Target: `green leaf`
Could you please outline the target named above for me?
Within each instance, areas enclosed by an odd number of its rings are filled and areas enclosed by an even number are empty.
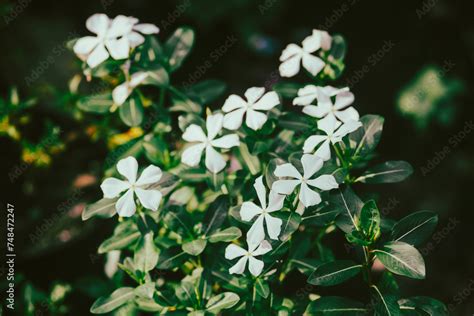
[[[201,105],[197,103],[188,97],[186,94],[179,90],[175,88],[171,87],[169,87],[169,91],[171,92],[171,97],[173,106],[171,108],[170,106],[170,111],[179,112],[179,111],[183,112],[199,114],[202,110],[202,109]]]
[[[418,312],[423,315],[436,316],[445,316],[449,315],[447,307],[441,302],[437,300],[430,297],[422,296],[416,296],[418,297],[413,297],[405,299],[402,299],[398,301],[401,311],[408,310],[414,310]]]
[[[373,241],[367,238],[365,234],[361,231],[360,231],[355,230],[349,233],[348,234],[347,232],[345,236],[348,242],[354,244],[362,246],[368,246],[372,244],[374,242]]]
[[[420,211],[409,215],[405,217],[395,224],[392,230],[392,239],[395,241],[400,241],[416,246],[420,245],[428,239],[436,228],[438,221],[438,216],[434,212],[428,211]]]
[[[163,311],[165,307],[157,303],[154,299],[150,298],[136,297],[135,302],[140,310],[148,312],[158,312]]]
[[[425,278],[425,266],[423,258],[416,248],[404,242],[394,241],[396,242],[390,242],[385,244],[382,249],[375,249],[373,250],[378,259],[381,261],[388,270],[396,274],[405,276],[416,279],[421,279]]]
[[[165,53],[168,57],[168,62],[170,71],[172,72],[179,68],[186,58],[191,50],[194,42],[194,31],[187,27],[182,27],[177,29],[169,39],[165,42],[164,49]]]
[[[363,127],[350,134],[349,138],[350,142],[350,147],[354,149],[353,153],[353,157],[365,156],[370,153],[374,151],[380,140],[381,135],[383,127],[384,119],[383,117],[376,115],[364,115],[360,120],[363,125]]]
[[[150,298],[150,300],[153,296],[155,291],[155,283],[151,281],[150,281],[140,285],[136,288],[135,289],[135,294],[137,297],[146,298]]]
[[[82,220],[87,220],[92,217],[96,216],[106,218],[112,217],[116,214],[116,210],[115,205],[118,199],[119,198],[109,199],[104,198],[94,203],[87,205],[82,213]]]
[[[359,214],[364,204],[356,194],[351,190],[349,186],[347,186],[342,189],[336,190],[330,194],[330,206],[335,209],[339,209],[340,212],[336,219],[336,224],[342,231],[346,233],[350,233],[354,230],[356,230],[356,222],[355,215]]]
[[[354,262],[350,260],[338,260],[336,261],[328,262],[318,266],[308,279],[308,283],[315,285],[326,286],[331,286],[336,285],[342,283],[358,274],[362,270],[362,265]]]
[[[154,233],[150,232],[141,237],[135,249],[134,257],[134,261],[135,267],[141,271],[146,272],[151,271],[156,265],[158,261],[159,255],[159,249],[155,245],[153,239],[153,234]]]
[[[294,212],[288,212],[284,211],[286,212],[279,212],[274,216],[283,220],[283,223],[281,227],[280,240],[283,241],[288,241],[291,236],[298,228],[301,222],[301,217],[298,213]]]
[[[218,80],[214,80],[210,79],[212,80],[207,80],[199,82],[187,88],[185,86],[184,88],[187,94],[192,98],[196,100],[202,105],[206,105],[215,100],[225,92],[227,85],[222,81]]]
[[[207,210],[203,220],[204,234],[205,236],[209,236],[219,228],[220,228],[226,219],[228,214],[229,206],[229,197],[226,195],[221,195],[215,199],[209,206]]]
[[[139,126],[143,120],[144,112],[140,99],[137,95],[132,95],[126,102],[119,107],[119,113],[122,120],[126,125],[131,127],[135,126]]]
[[[363,314],[367,312],[367,311],[363,304],[357,301],[343,297],[331,296],[326,297],[322,297],[314,301],[310,302],[305,311],[304,315],[319,316],[324,315],[343,316],[347,315],[348,316]]]
[[[114,103],[112,98],[112,94],[109,92],[107,93],[89,96],[84,97],[79,100],[77,104],[78,108],[82,110],[87,112],[98,113],[104,113],[108,112]]]
[[[234,306],[239,302],[240,298],[237,294],[230,292],[225,292],[218,295],[214,296],[210,298],[206,305],[206,311],[212,313],[216,314],[220,312],[221,310],[226,309],[232,308]]]
[[[275,91],[284,98],[293,98],[297,96],[297,91],[305,85],[298,83],[284,82],[280,82],[278,83],[277,83],[272,86],[272,90]]]
[[[379,234],[380,230],[380,222],[381,220],[379,211],[374,200],[369,200],[371,201],[366,202],[363,207],[361,211],[359,221],[359,225],[366,237],[370,240],[375,240]]]
[[[254,285],[256,293],[260,296],[264,298],[267,298],[270,293],[270,289],[268,283],[263,280],[259,278],[257,278]]]
[[[136,226],[132,226],[121,229],[117,229],[121,226],[118,226],[115,231],[113,236],[109,238],[102,242],[98,249],[98,253],[101,254],[114,250],[119,250],[125,248],[129,246],[135,242],[140,238],[140,232]]]
[[[373,183],[394,183],[399,182],[404,180],[408,177],[413,173],[413,168],[408,162],[404,161],[388,161],[381,164],[375,166],[367,170],[359,177],[354,182]]]
[[[383,293],[380,288],[375,285],[371,285],[374,307],[375,311],[375,315],[386,316],[396,316],[400,315],[400,310],[399,306],[397,302],[397,298],[395,295]]]
[[[186,254],[186,253],[181,251],[181,248],[177,247],[179,248],[175,248],[167,250],[162,250],[160,254],[159,259],[157,266],[158,269],[162,269],[167,270],[174,269],[178,267],[188,258]]]
[[[183,251],[191,255],[196,256],[202,253],[207,245],[207,241],[204,239],[197,239],[192,241],[191,241],[184,244],[182,246]]]
[[[91,313],[96,314],[102,314],[107,313],[123,305],[133,299],[135,296],[134,288],[130,287],[123,287],[116,290],[108,296],[101,297],[95,301],[90,310]]]
[[[247,146],[244,142],[241,142],[240,144],[238,153],[244,162],[245,162],[244,167],[245,167],[249,170],[252,175],[255,175],[259,173],[261,169],[261,162],[257,156],[251,154]]]
[[[236,227],[230,227],[228,228],[223,230],[219,230],[215,232],[211,235],[209,237],[209,242],[213,243],[220,242],[228,242],[232,241],[241,237],[242,233],[240,229]]]
[[[142,83],[142,85],[151,85],[161,87],[166,87],[169,83],[169,76],[166,70],[162,65],[158,64],[154,64],[141,71],[142,71],[147,73],[147,77],[145,79]]]

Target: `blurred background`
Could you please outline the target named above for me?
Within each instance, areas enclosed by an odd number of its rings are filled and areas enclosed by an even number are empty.
[[[379,114],[385,117],[384,133],[378,151],[381,160],[408,160],[416,172],[404,183],[373,186],[365,185],[356,187],[356,192],[364,198],[376,197],[385,215],[397,220],[415,210],[433,210],[441,216],[437,231],[421,250],[426,260],[427,280],[419,281],[398,278],[406,295],[428,295],[445,302],[453,315],[472,315],[474,311],[474,252],[472,228],[474,213],[472,204],[474,165],[474,122],[473,97],[469,90],[473,86],[474,26],[470,1],[424,0],[397,1],[335,0],[209,0],[147,1],[143,0],[59,1],[3,0],[0,5],[1,60],[0,65],[0,129],[2,206],[8,203],[15,205],[15,228],[17,305],[23,315],[86,315],[95,298],[115,288],[104,272],[105,257],[97,255],[96,248],[112,232],[114,221],[100,220],[82,222],[80,216],[84,205],[100,198],[99,183],[108,150],[121,139],[105,141],[95,136],[98,127],[80,119],[70,90],[74,83],[70,79],[81,72],[78,59],[64,46],[70,39],[87,35],[85,20],[94,13],[102,12],[112,17],[122,14],[138,17],[141,21],[158,25],[161,29],[159,37],[164,40],[180,25],[190,25],[196,30],[196,42],[193,53],[173,79],[176,84],[191,84],[203,79],[219,78],[229,84],[227,93],[242,93],[250,86],[271,86],[280,80],[277,69],[280,51],[290,42],[298,43],[315,28],[342,34],[348,41],[345,73],[334,85],[351,87],[356,96],[356,106],[361,114]],[[0,269],[2,298],[4,294],[6,267]],[[215,108],[222,106],[223,98],[209,106]],[[339,246],[339,257],[347,256],[344,247]],[[358,289],[354,286],[340,289],[349,293]],[[328,241],[340,245],[342,240]],[[295,284],[295,290],[304,285]]]

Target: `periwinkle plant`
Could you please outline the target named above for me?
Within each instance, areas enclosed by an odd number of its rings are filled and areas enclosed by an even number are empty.
[[[125,124],[133,129],[137,136],[110,154],[109,159],[117,162],[116,167],[105,169],[106,178],[101,185],[105,198],[86,207],[82,218],[119,216],[113,235],[99,246],[99,254],[110,253],[108,265],[120,269],[111,273],[119,287],[108,296],[99,298],[91,308],[91,313],[124,312],[131,314],[139,311],[177,315],[247,314],[310,315],[348,315],[365,314],[388,315],[443,315],[448,313],[442,302],[423,296],[405,298],[397,286],[397,276],[425,279],[425,262],[417,249],[432,233],[437,223],[437,215],[429,211],[416,212],[398,221],[387,218],[379,211],[376,201],[359,198],[353,190],[354,183],[390,183],[402,181],[412,173],[412,167],[405,161],[389,161],[373,166],[371,162],[381,137],[384,119],[377,115],[360,116],[354,105],[354,95],[348,88],[326,85],[342,74],[344,68],[345,40],[340,36],[315,29],[300,45],[289,44],[281,54],[279,71],[282,77],[292,77],[301,72],[307,75],[307,83],[289,82],[277,83],[271,92],[257,86],[227,97],[220,110],[213,111],[208,108],[225,90],[225,84],[217,80],[204,80],[184,89],[174,84],[171,78],[188,56],[194,43],[194,31],[187,27],[179,28],[162,44],[157,38],[158,28],[150,24],[139,24],[136,18],[119,16],[112,20],[104,15],[95,15],[87,21],[87,27],[98,37],[86,37],[72,43],[74,50],[84,62],[83,71],[93,86],[101,81],[102,93],[82,96],[77,105],[84,111],[104,115],[111,133]],[[320,295],[322,287],[337,285],[357,277],[364,302],[349,297]],[[327,234],[342,234],[355,251],[338,259],[325,242]],[[312,287],[295,283],[290,275],[306,280]],[[301,296],[290,290],[298,286],[308,290]],[[383,265],[383,273],[373,271],[374,261]],[[151,164],[142,171],[138,167]]]

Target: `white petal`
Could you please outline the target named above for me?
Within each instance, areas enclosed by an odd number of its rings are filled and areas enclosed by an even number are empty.
[[[144,24],[139,24],[134,26],[133,29],[140,32],[140,33],[148,35],[151,34],[155,34],[159,32],[159,28],[156,25],[147,23],[142,23]]]
[[[279,235],[281,231],[281,227],[283,223],[282,219],[274,217],[266,213],[265,217],[265,221],[269,237],[274,240],[277,240]]]
[[[259,244],[257,250],[248,248],[252,253],[253,256],[258,256],[263,255],[267,253],[272,250],[272,246],[271,245],[268,241],[264,240]]]
[[[118,196],[119,194],[125,190],[130,188],[130,184],[128,182],[120,180],[116,178],[111,177],[104,180],[100,186],[103,192],[104,196],[104,198],[114,198]]]
[[[100,35],[104,35],[106,33],[109,26],[110,20],[105,14],[95,14],[93,15],[87,19],[86,24],[87,29],[93,33]]]
[[[129,83],[132,88],[134,88],[143,83],[143,82],[148,76],[149,75],[145,72],[141,71],[133,73],[130,79],[130,83]]]
[[[226,113],[240,108],[244,108],[247,106],[247,102],[240,97],[240,96],[234,94],[232,95],[231,95],[226,99],[222,108],[222,111]]]
[[[328,136],[320,135],[312,135],[305,140],[303,148],[304,153],[313,153],[316,147],[317,146],[321,143],[328,139]]]
[[[98,44],[87,58],[87,63],[90,68],[93,68],[97,66],[103,62],[108,59],[109,55],[103,44]]]
[[[195,124],[190,124],[186,129],[182,136],[183,139],[188,142],[206,142],[207,138],[207,137],[201,127]]]
[[[310,116],[317,118],[321,118],[327,115],[331,110],[331,106],[328,107],[327,105],[319,105],[317,106],[313,105],[304,106],[304,107],[302,112]]]
[[[345,123],[334,133],[334,137],[338,140],[340,141],[342,138],[348,134],[353,132],[362,126],[362,124],[360,121],[356,121],[350,120]]]
[[[302,177],[298,170],[291,164],[290,163],[287,163],[277,166],[274,172],[275,176],[280,177],[290,177],[298,179],[301,179]]]
[[[247,233],[247,242],[249,245],[257,245],[264,240],[265,236],[264,229],[264,216],[260,215],[254,222],[253,224]]]
[[[229,273],[232,274],[243,274],[245,269],[245,267],[249,257],[245,256],[240,259],[239,259],[237,263],[229,269]]]
[[[304,173],[303,178],[308,179],[312,176],[319,170],[320,170],[323,165],[323,162],[321,158],[311,154],[304,154],[301,159],[301,162],[303,167]]]
[[[278,193],[288,195],[292,193],[297,185],[301,183],[301,180],[278,180],[272,183],[272,190],[273,190]]]
[[[121,15],[117,15],[112,21],[110,25],[110,27],[107,33],[107,37],[110,39],[119,37],[124,36],[132,31],[134,21],[128,17]]]
[[[219,172],[223,169],[225,168],[226,163],[222,155],[215,150],[212,146],[206,146],[206,151],[205,164],[208,170],[214,173],[218,173]]]
[[[271,109],[280,103],[280,101],[277,93],[273,91],[267,93],[251,107],[256,110],[269,110]]]
[[[120,85],[116,87],[115,87],[112,93],[113,99],[115,104],[120,106],[121,105],[125,102],[131,93],[133,91],[128,87],[127,83],[124,83]]]
[[[351,90],[348,88],[350,87],[338,88],[331,86],[327,85],[329,86],[319,87],[318,87],[324,94],[331,97],[343,92]]]
[[[260,129],[265,123],[267,120],[267,115],[264,114],[260,112],[252,110],[253,109],[249,109],[247,110],[246,119],[246,125],[251,128],[251,129],[256,130]]]
[[[241,108],[236,110],[235,110],[226,114],[225,115],[223,121],[223,126],[227,129],[232,130],[236,130],[241,127],[243,119],[244,114],[245,114],[246,110],[245,108]]]
[[[323,131],[328,135],[332,135],[336,129],[340,124],[334,115],[329,115],[325,118],[323,119],[318,121],[318,129],[322,130]]]
[[[320,203],[321,201],[320,195],[316,192],[311,190],[307,185],[306,183],[302,183],[300,192],[299,197],[300,200],[305,207],[309,207]]]
[[[286,48],[283,50],[281,55],[279,59],[282,62],[296,55],[302,56],[301,55],[303,51],[302,48],[295,44],[288,44]]]
[[[317,97],[318,91],[319,91],[318,87],[317,87],[313,85],[307,85],[304,87],[299,89],[298,91],[298,95],[299,96],[294,99],[293,100],[293,105],[310,105]]]
[[[269,201],[267,209],[267,212],[272,212],[280,210],[283,206],[285,197],[285,195],[278,194],[276,191],[271,190],[269,196]]]
[[[339,111],[335,112],[336,117],[344,123],[352,120],[353,121],[358,121],[359,119],[359,114],[355,108],[354,107],[350,107],[342,111]]]
[[[231,243],[226,247],[225,254],[225,258],[229,260],[232,260],[238,257],[244,256],[247,252],[247,251],[239,246],[236,245]]]
[[[328,138],[326,141],[324,141],[322,145],[318,148],[314,154],[315,156],[319,157],[324,161],[326,161],[330,159],[331,157],[330,142]]]
[[[201,159],[202,153],[206,145],[202,143],[200,144],[192,145],[185,149],[183,153],[182,152],[181,162],[185,164],[192,167],[196,167],[199,163]]]
[[[318,33],[313,32],[313,34],[305,38],[302,43],[303,50],[308,53],[312,53],[316,51],[321,48],[321,35]]]
[[[349,91],[341,91],[343,92],[337,94],[336,97],[335,103],[334,105],[335,109],[340,110],[352,104],[353,103],[355,98],[353,93]]]
[[[131,184],[135,184],[137,177],[138,164],[136,159],[132,156],[128,157],[120,160],[117,164],[117,169],[119,173],[128,179]]]
[[[134,48],[139,46],[144,43],[145,39],[142,35],[136,32],[132,32],[126,35],[126,36],[129,42],[131,48]]]
[[[257,193],[258,198],[263,209],[267,208],[266,195],[266,189],[263,183],[263,176],[261,176],[257,178],[254,183],[254,187]]]
[[[249,221],[255,217],[257,215],[263,213],[262,209],[252,202],[244,202],[241,207],[240,210],[240,216],[243,221]]]
[[[285,77],[292,77],[296,75],[300,70],[301,55],[296,55],[292,57],[283,62],[279,67],[279,70],[280,76]]]
[[[315,76],[323,69],[325,65],[324,61],[319,58],[319,57],[308,54],[304,54],[302,58],[302,63],[304,68],[310,72],[313,76]]]
[[[206,122],[207,136],[209,140],[213,140],[221,130],[222,129],[223,119],[223,115],[219,113],[218,114],[210,115],[207,117]]]
[[[135,188],[135,192],[141,204],[146,208],[154,211],[158,211],[157,210],[161,200],[162,196],[161,192],[157,190],[147,190],[139,188]]]
[[[80,38],[75,44],[73,48],[74,52],[78,55],[86,55],[90,54],[95,47],[96,47],[99,42],[99,40],[97,37],[87,36],[86,37]]]
[[[136,183],[137,186],[142,186],[150,184],[156,183],[161,179],[162,175],[162,170],[158,167],[153,165],[149,165],[148,167],[143,170],[141,174]]]
[[[118,60],[128,58],[129,56],[130,47],[128,39],[125,37],[120,38],[122,39],[117,40],[113,39],[111,40],[107,40],[105,44],[112,58]]]
[[[317,29],[313,30],[313,36],[317,34],[320,36],[321,47],[322,49],[328,51],[331,47],[332,42],[332,38],[326,31],[316,30]]]
[[[215,147],[228,149],[232,147],[239,146],[240,144],[239,138],[237,134],[229,134],[216,139],[215,139],[211,141],[211,145]]]
[[[252,275],[257,276],[262,272],[264,265],[263,261],[255,258],[253,257],[249,257],[249,271],[250,271]]]
[[[248,89],[247,89],[245,93],[245,96],[249,104],[254,104],[257,100],[261,98],[265,91],[265,88],[261,87],[253,87]]]
[[[316,187],[321,190],[325,191],[338,188],[338,184],[334,176],[330,175],[322,175],[318,177],[318,178],[307,181],[308,184],[312,186]]]
[[[134,199],[134,195],[133,191],[129,189],[121,198],[117,201],[116,206],[117,213],[122,217],[128,217],[132,216],[135,212],[136,211],[136,207]]]

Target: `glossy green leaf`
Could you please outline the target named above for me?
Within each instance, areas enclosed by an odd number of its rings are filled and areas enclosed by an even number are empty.
[[[82,110],[87,112],[98,113],[104,113],[108,112],[114,103],[112,97],[111,93],[101,94],[97,95],[87,96],[80,99],[77,104],[78,108]]]
[[[436,228],[438,221],[438,216],[434,212],[428,211],[420,211],[411,214],[405,217],[395,224],[392,230],[392,239],[395,241],[399,241],[407,243],[416,246],[420,245],[428,239]]]
[[[217,229],[221,227],[223,223],[226,219],[228,215],[229,207],[229,197],[226,195],[221,195],[214,200],[209,206],[204,218],[203,223],[204,231],[204,235],[208,236],[214,233]]]
[[[155,245],[153,239],[153,234],[154,233],[150,232],[145,235],[141,237],[135,249],[134,257],[134,261],[135,267],[141,271],[146,272],[152,270],[156,265],[158,261],[159,255],[159,249]]]
[[[184,87],[187,94],[192,98],[198,101],[201,105],[206,105],[215,100],[222,95],[225,91],[227,87],[226,83],[222,81],[218,80],[204,80],[193,85],[189,87]]]
[[[116,213],[116,209],[115,205],[118,199],[119,198],[109,199],[104,198],[94,203],[87,205],[82,213],[82,220],[87,220],[92,217],[96,216],[104,218],[108,218],[113,217]]]
[[[379,287],[375,285],[371,285],[373,303],[374,305],[375,315],[386,316],[396,316],[400,315],[400,310],[399,306],[397,302],[397,296],[383,292]]]
[[[294,212],[280,212],[274,215],[277,217],[283,220],[283,223],[281,227],[281,232],[279,237],[281,241],[287,241],[291,236],[298,228],[301,222],[301,217],[298,213]]]
[[[423,258],[417,249],[406,243],[397,241],[387,243],[380,249],[375,249],[374,252],[376,256],[384,265],[388,270],[394,273],[416,279],[421,279],[425,278],[425,266]]]
[[[91,313],[96,314],[102,314],[110,312],[114,310],[128,302],[132,300],[135,296],[134,288],[130,287],[123,287],[116,290],[108,296],[101,297],[95,301],[90,310]]]
[[[236,227],[230,227],[223,230],[219,230],[215,232],[209,236],[209,242],[213,243],[220,242],[228,242],[232,241],[241,237],[242,233],[240,229]]]
[[[371,183],[394,183],[403,181],[413,173],[413,168],[408,162],[404,161],[388,161],[381,164],[375,166],[367,170],[359,177],[355,180],[356,182]]]
[[[210,298],[205,307],[206,307],[206,311],[210,313],[216,314],[225,309],[227,309],[231,308],[237,304],[239,302],[240,298],[237,294],[230,292],[226,292],[219,294]]]
[[[268,283],[265,281],[259,278],[257,279],[256,279],[254,287],[255,287],[255,290],[258,295],[264,298],[266,298],[268,297],[270,293],[270,289]]]
[[[197,239],[192,241],[184,243],[182,247],[183,251],[191,255],[196,256],[202,253],[207,245],[207,241],[204,239]]]
[[[278,94],[284,98],[293,98],[297,96],[297,91],[305,85],[299,83],[283,82],[278,82],[272,86],[272,90],[277,92]]]
[[[139,126],[143,120],[144,110],[139,97],[136,95],[132,95],[126,102],[119,107],[119,111],[120,117],[125,124],[131,127],[135,126]]]
[[[113,236],[109,238],[102,242],[98,249],[98,253],[101,254],[114,250],[118,250],[123,249],[131,245],[137,241],[140,237],[140,232],[136,226],[132,227],[128,227],[123,229],[119,229],[115,231]]]
[[[384,118],[378,115],[364,115],[360,120],[363,126],[354,132],[350,134],[349,139],[350,143],[350,147],[353,148],[353,157],[365,156],[370,153],[374,151],[380,140],[383,128]]]
[[[308,283],[315,285],[324,286],[331,286],[336,285],[342,283],[358,274],[361,270],[363,266],[354,262],[350,260],[339,260],[335,261],[329,262],[319,265],[315,270],[308,279]]]
[[[179,27],[173,34],[165,43],[164,48],[165,53],[168,57],[168,62],[171,73],[180,67],[191,50],[194,42],[194,31],[187,27]]]
[[[400,307],[402,311],[416,311],[422,315],[437,316],[446,316],[450,314],[446,306],[441,302],[433,298],[424,296],[417,296],[415,297],[411,297],[406,299],[402,299],[398,301]]]
[[[359,226],[369,240],[375,239],[378,235],[380,231],[380,222],[381,220],[379,211],[374,200],[369,200],[371,201],[366,202],[361,210],[360,215],[359,222]]]
[[[169,76],[166,70],[162,65],[158,64],[154,64],[146,68],[146,70],[140,70],[146,72],[147,76],[143,82],[142,81],[142,85],[151,85],[161,87],[166,87],[169,83]]]
[[[357,195],[353,192],[349,186],[338,189],[331,193],[330,198],[330,205],[332,208],[340,210],[340,212],[336,219],[336,224],[342,231],[346,233],[350,233],[357,228],[356,218],[356,214],[359,214],[364,204]]]
[[[348,298],[333,296],[326,296],[318,299],[309,303],[307,307],[304,315],[319,316],[327,315],[340,316],[350,316],[354,315],[363,314],[367,312],[367,310],[362,303]]]

